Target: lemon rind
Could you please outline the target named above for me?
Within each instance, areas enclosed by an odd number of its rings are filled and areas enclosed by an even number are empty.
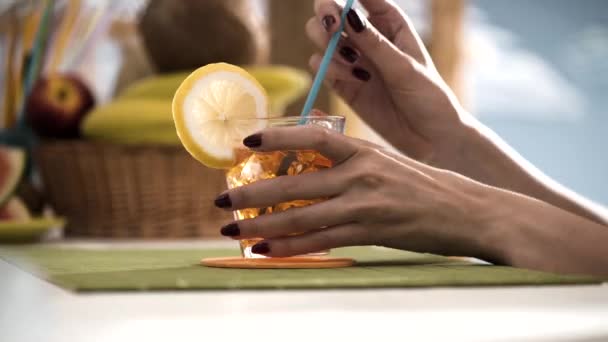
[[[256,79],[245,70],[237,66],[225,63],[212,63],[197,69],[188,76],[177,89],[172,102],[172,112],[177,134],[185,149],[197,160],[208,167],[220,169],[225,169],[233,166],[235,160],[217,158],[204,152],[191,134],[185,123],[185,114],[183,111],[183,105],[190,89],[194,87],[195,83],[215,72],[233,72],[241,76],[256,86],[261,92],[266,99],[268,99],[268,95],[266,91]],[[266,101],[266,106],[264,115],[267,117],[269,112],[269,101]]]

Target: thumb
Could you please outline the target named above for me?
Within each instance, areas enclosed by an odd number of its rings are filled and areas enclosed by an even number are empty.
[[[355,9],[351,9],[346,16],[345,30],[348,35],[348,40],[357,47],[361,54],[366,56],[374,65],[384,79],[390,83],[400,81],[403,79],[404,72],[408,72],[415,69],[417,62],[410,56],[399,49],[372,25],[362,13]]]

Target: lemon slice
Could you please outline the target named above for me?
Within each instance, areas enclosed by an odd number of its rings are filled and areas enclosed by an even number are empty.
[[[269,102],[266,92],[256,79],[240,67],[224,63],[208,64],[196,70],[187,77],[178,88],[174,96],[172,106],[173,117],[178,135],[186,150],[195,158],[206,166],[214,168],[228,168],[234,164],[235,156],[235,147],[241,142],[243,138],[260,130],[265,127],[265,120],[254,120],[268,117]]]

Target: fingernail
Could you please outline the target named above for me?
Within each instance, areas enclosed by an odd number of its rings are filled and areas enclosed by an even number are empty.
[[[222,227],[220,231],[221,235],[229,237],[239,236],[240,234],[240,230],[237,223],[231,223],[227,225],[223,227]]]
[[[262,142],[262,135],[260,134],[254,134],[247,137],[243,140],[243,144],[248,147],[253,148],[261,146]]]
[[[363,69],[356,67],[354,69],[353,67],[352,73],[356,78],[362,81],[369,81],[371,77],[370,73]]]
[[[256,254],[266,254],[270,252],[270,250],[269,246],[267,242],[262,242],[258,243],[252,247],[251,251]]]
[[[310,116],[328,116],[330,115],[318,109],[312,109],[310,113]]]
[[[225,193],[220,195],[215,199],[214,203],[216,207],[221,208],[230,208],[232,205],[231,199],[227,193]]]
[[[354,31],[358,33],[364,30],[365,28],[365,24],[364,22],[357,11],[353,9],[350,9],[347,15],[347,20],[349,24],[353,29]]]
[[[330,32],[332,26],[336,23],[336,19],[331,15],[327,15],[322,18],[322,24],[326,31]]]
[[[351,63],[355,63],[357,60],[359,56],[357,52],[353,49],[347,46],[343,46],[339,51],[340,55],[348,62]]]

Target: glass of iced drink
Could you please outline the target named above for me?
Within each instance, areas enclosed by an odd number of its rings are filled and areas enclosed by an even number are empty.
[[[249,184],[259,180],[269,179],[281,176],[294,176],[311,172],[315,172],[332,167],[332,161],[315,151],[310,150],[292,151],[258,152],[253,152],[240,144],[235,154],[237,158],[235,165],[227,171],[227,184],[229,189]],[[246,119],[249,120],[260,120],[260,127],[286,127],[300,124],[321,126],[340,133],[344,133],[345,118],[340,116],[308,116],[304,123],[300,123],[301,117],[294,116],[292,117],[284,117],[261,119]],[[235,220],[251,219],[261,215],[265,215],[313,204],[325,200],[321,198],[314,200],[296,200],[277,204],[273,206],[262,208],[251,208],[234,211]],[[262,239],[240,239],[240,245],[243,258],[263,258],[263,255],[256,254],[251,251],[252,246]],[[326,255],[328,251],[318,251],[315,255]]]

